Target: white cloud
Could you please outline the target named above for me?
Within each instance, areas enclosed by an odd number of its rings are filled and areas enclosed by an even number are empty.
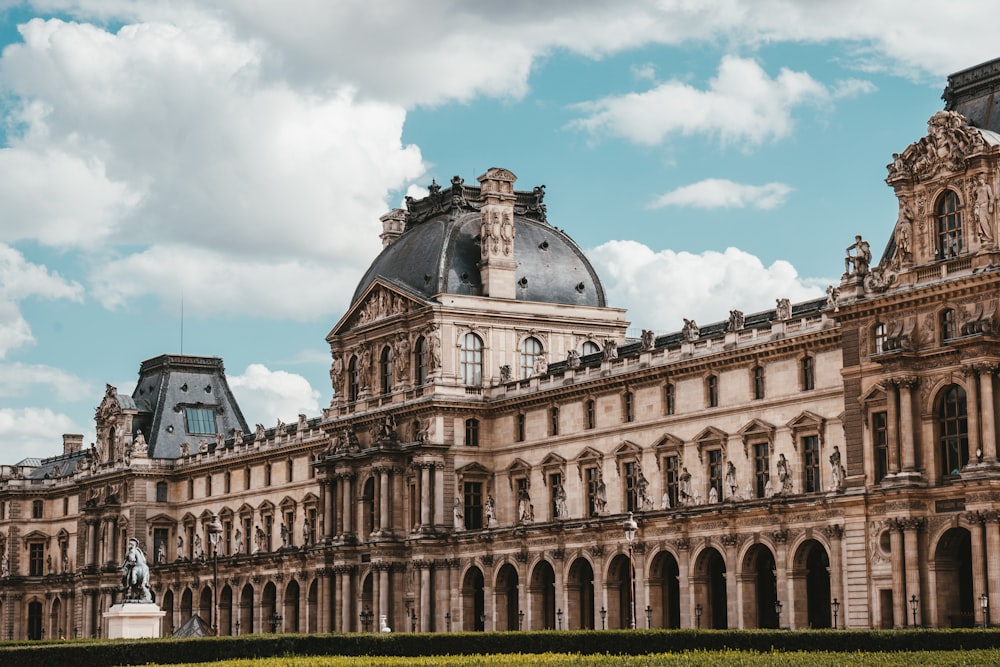
[[[57,273],[51,272],[44,266],[28,262],[20,252],[0,242],[0,359],[4,358],[9,350],[34,342],[30,327],[20,311],[19,303],[26,298],[67,299],[79,302],[82,298],[82,288],[78,283],[65,280]]]
[[[716,179],[712,178],[677,188],[658,197],[650,204],[648,208],[660,208],[668,206],[690,207],[707,209],[720,208],[744,208],[749,207],[765,210],[769,210],[782,206],[793,189],[786,184],[774,182],[759,186],[738,183],[725,179]]]
[[[793,124],[791,112],[797,106],[816,105],[830,101],[834,96],[829,89],[804,72],[797,72],[784,68],[772,79],[755,60],[728,56],[722,60],[716,77],[710,80],[705,91],[675,79],[659,85],[649,91],[609,97],[575,106],[586,115],[571,122],[570,127],[594,134],[618,136],[634,143],[652,145],[663,143],[671,134],[705,134],[716,136],[724,143],[738,143],[749,146],[788,136]],[[861,90],[863,86],[848,86],[851,91]]]
[[[0,408],[0,439],[4,444],[4,460],[14,464],[28,457],[43,458],[62,454],[62,435],[70,433],[81,434],[87,432],[69,417],[46,408],[30,408],[16,409]]]
[[[250,424],[257,423],[271,424],[279,418],[288,423],[296,422],[298,414],[314,415],[319,412],[319,403],[320,393],[312,388],[307,380],[299,375],[279,370],[273,371],[261,364],[250,364],[242,375],[228,375],[228,381],[244,416]]]
[[[76,375],[52,366],[36,364],[17,363],[0,364],[0,397],[11,397],[22,396],[36,387],[44,388],[47,394],[61,401],[77,401],[95,397],[98,391]]]
[[[628,309],[630,318],[636,328],[649,328],[661,332],[679,331],[685,318],[692,318],[701,324],[724,320],[732,308],[749,313],[774,308],[777,297],[788,297],[794,302],[823,296],[822,279],[802,279],[790,263],[780,260],[767,267],[755,256],[730,246],[724,253],[709,251],[699,254],[669,250],[655,251],[636,241],[610,241],[587,253],[600,275],[611,304]]]

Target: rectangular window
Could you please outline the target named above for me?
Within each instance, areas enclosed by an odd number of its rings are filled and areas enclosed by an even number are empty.
[[[473,418],[465,420],[465,445],[471,447],[479,447],[479,421]]]
[[[585,428],[589,430],[595,428],[595,401],[591,399],[586,401],[585,406]]]
[[[286,482],[293,482],[293,461],[289,458],[286,463]]]
[[[224,493],[228,494],[231,493],[231,472],[227,470],[224,475]]]
[[[186,420],[186,429],[189,434],[216,434],[215,415],[215,411],[212,409],[194,408],[185,408]]]
[[[769,478],[769,446],[767,442],[763,442],[754,444],[755,479],[756,497],[761,498],[766,497]]]
[[[552,519],[561,518],[558,509],[558,499],[557,495],[561,487],[562,481],[561,474],[557,473],[549,474],[550,507],[550,516]]]
[[[244,470],[244,475],[245,489],[248,490],[251,488],[251,470],[248,465]]]
[[[267,514],[264,518],[265,543],[264,550],[268,552],[272,551],[273,539],[273,516]]]
[[[639,478],[639,467],[636,462],[632,461],[624,463],[625,491],[626,511],[630,511],[634,512],[639,511],[638,484]]]
[[[888,473],[888,441],[887,412],[876,412],[872,414],[872,435],[874,450],[875,474],[875,482],[879,483]]]
[[[754,385],[754,399],[761,400],[765,398],[764,372],[764,368],[758,365],[753,368],[753,373],[754,377],[753,381]]]
[[[42,500],[33,500],[32,503],[32,519],[39,519],[43,518],[43,513],[44,505]]]
[[[250,553],[249,546],[253,537],[253,533],[252,530],[253,526],[251,517],[244,517],[243,522],[244,528],[241,543],[239,547],[242,553]]]
[[[815,377],[814,358],[810,356],[806,356],[801,360],[802,372],[802,386],[803,390],[813,390],[815,387]]]
[[[675,415],[675,386],[672,382],[668,382],[665,386],[664,393],[665,391],[665,409],[666,415]]]
[[[187,480],[188,492],[188,498],[189,500],[194,498],[194,481],[192,477]]]
[[[815,493],[821,491],[820,478],[819,439],[817,435],[810,435],[802,438],[802,446],[805,478],[804,480],[806,493]]]
[[[717,375],[709,375],[706,382],[707,386],[707,401],[709,407],[718,407],[719,403],[719,380]]]
[[[598,468],[594,467],[587,467],[585,471],[587,494],[587,515],[592,517],[599,515],[598,506],[598,490],[600,478]]]
[[[69,513],[69,498],[64,496],[63,501],[63,516],[67,516]]]
[[[265,464],[264,471],[264,486],[271,486],[272,480],[272,470],[271,463],[269,462]]]
[[[625,392],[623,399],[624,403],[624,420],[629,423],[634,421],[634,397],[632,392]]]
[[[44,573],[44,544],[40,543],[31,543],[29,546],[29,576],[42,576]]]
[[[550,411],[550,435],[555,436],[559,434],[559,407],[552,407]]]
[[[160,481],[156,483],[156,501],[164,503],[168,501],[168,485],[166,481]]]
[[[668,455],[663,458],[664,467],[664,490],[668,497],[671,508],[677,507],[678,500],[679,468],[679,456],[675,455]]]
[[[206,475],[205,482],[205,493],[206,497],[211,497],[213,492],[212,485],[212,476],[210,475]]]
[[[723,497],[722,493],[723,487],[723,474],[722,451],[719,449],[714,449],[707,452],[708,456],[708,474],[709,488],[706,490],[710,493],[711,489],[715,489],[717,498],[721,500]]]
[[[519,442],[523,442],[525,439],[525,413],[518,413],[516,416],[516,433],[517,431],[516,440]]]

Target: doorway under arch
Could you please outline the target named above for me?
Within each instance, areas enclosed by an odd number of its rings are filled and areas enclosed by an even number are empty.
[[[966,528],[954,527],[945,532],[940,539],[934,554],[934,566],[936,577],[937,617],[937,627],[973,627],[975,623],[975,603],[973,592],[971,534]]]
[[[697,610],[700,606],[702,611],[700,623],[702,627],[718,629],[728,629],[728,598],[725,560],[719,551],[713,547],[708,547],[700,553],[697,559],[695,569],[695,575],[692,582],[695,591],[696,607],[696,625],[698,615]]]
[[[595,616],[594,585],[594,575],[592,566],[586,558],[578,557],[571,565],[565,585],[569,607],[566,611],[566,629],[594,629]]]
[[[495,587],[496,605],[495,614],[497,631],[510,630],[519,630],[519,614],[521,610],[519,604],[519,578],[516,568],[508,563],[502,566],[498,572]]]
[[[748,550],[744,559],[741,577],[743,600],[744,626],[748,628],[778,628],[780,619],[776,609],[776,603],[779,599],[777,593],[775,559],[770,549],[766,545],[758,544]]]
[[[484,575],[478,567],[474,566],[466,570],[461,591],[462,614],[461,619],[461,628],[466,631],[485,631],[485,623]],[[452,619],[453,623],[458,619]]]
[[[529,590],[530,630],[556,629],[555,573],[552,566],[548,561],[542,560],[537,563],[533,569],[530,578]]]
[[[650,627],[661,628],[680,628],[680,605],[679,566],[675,557],[670,552],[664,551],[656,555],[651,564],[648,580],[651,612],[649,622]]]
[[[795,600],[805,599],[805,605],[796,604],[791,617],[795,627],[824,628],[831,627],[832,615],[830,585],[830,563],[828,553],[822,544],[816,540],[810,539],[802,543],[797,550],[791,575]]]

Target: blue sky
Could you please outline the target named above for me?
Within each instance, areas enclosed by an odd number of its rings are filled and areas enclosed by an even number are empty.
[[[884,179],[890,157],[924,134],[948,74],[998,56],[993,31],[1000,14],[994,3],[910,1],[814,2],[788,0],[673,2],[422,3],[300,0],[261,3],[134,0],[0,0],[0,454],[0,463],[59,453],[62,433],[76,432],[93,441],[93,413],[108,382],[130,393],[141,361],[162,353],[220,355],[249,423],[317,415],[330,399],[326,333],[341,316],[361,274],[380,249],[378,216],[435,180],[445,184],[456,174],[471,182],[492,165],[512,169],[522,189],[545,183],[550,222],[572,235],[596,264],[612,305],[628,308],[634,329],[679,330],[683,316],[705,323],[725,319],[731,307],[750,312],[772,307],[776,297],[816,297],[842,273],[844,249],[860,232],[879,253],[891,230],[898,206]]]

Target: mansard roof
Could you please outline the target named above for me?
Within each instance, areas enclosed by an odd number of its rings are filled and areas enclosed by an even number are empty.
[[[218,433],[227,438],[237,429],[248,432],[247,424],[227,382],[222,358],[185,355],[162,355],[142,362],[138,379],[132,398],[138,412],[133,424],[133,438],[140,429],[146,441],[149,458],[180,458],[182,443],[187,443],[192,451],[197,451],[199,442],[206,441],[214,446]],[[215,417],[214,433],[190,432],[185,408],[210,409]]]

